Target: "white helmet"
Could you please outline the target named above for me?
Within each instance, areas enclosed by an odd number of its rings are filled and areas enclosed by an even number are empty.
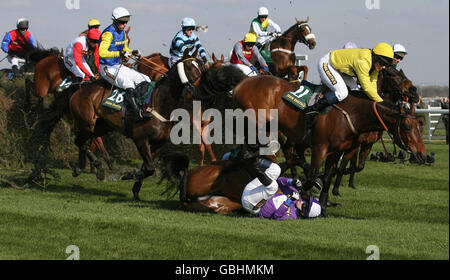
[[[394,53],[399,52],[401,52],[407,54],[406,50],[404,46],[400,44],[394,44],[393,48],[394,52]]]
[[[313,218],[318,217],[321,213],[321,208],[320,203],[316,202],[318,201],[314,199],[310,205],[309,213],[308,214],[308,218]]]
[[[345,49],[358,48],[356,44],[352,42],[348,42],[342,47]]]
[[[112,17],[113,20],[118,20],[122,19],[129,20],[129,18],[131,15],[128,10],[122,7],[118,7],[113,10]]]
[[[17,28],[28,28],[29,26],[29,20],[25,18],[20,18],[19,20],[18,18],[17,25],[16,23]]]
[[[260,7],[258,10],[258,16],[268,16],[269,12],[267,8],[265,7]]]
[[[183,27],[195,27],[196,25],[195,20],[189,17],[185,17],[187,18],[183,18],[181,25]]]

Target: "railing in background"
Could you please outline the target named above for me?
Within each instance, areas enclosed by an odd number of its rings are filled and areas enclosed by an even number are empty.
[[[449,109],[442,109],[439,107],[433,107],[429,105],[428,104],[428,109],[417,109],[415,110],[416,114],[421,113],[425,113],[427,117],[428,133],[428,141],[430,144],[432,137],[436,136],[434,134],[437,129],[438,131],[438,127],[439,123],[443,122],[442,119],[442,115],[445,114],[449,114]],[[445,135],[444,133],[444,137],[445,139]]]

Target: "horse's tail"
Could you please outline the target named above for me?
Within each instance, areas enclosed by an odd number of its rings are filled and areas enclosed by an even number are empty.
[[[169,150],[165,150],[159,155],[161,166],[160,166],[162,175],[159,182],[160,184],[163,180],[167,180],[166,189],[163,193],[168,193],[173,190],[176,186],[178,187],[171,197],[173,197],[179,190],[180,194],[180,201],[185,202],[187,199],[186,194],[186,190],[188,179],[189,158],[184,152],[178,151]]]
[[[28,63],[32,63],[35,64],[41,60],[51,55],[57,55],[61,54],[61,51],[57,48],[45,49],[41,47],[37,47],[39,48],[33,49],[31,50],[26,53],[25,57]]]

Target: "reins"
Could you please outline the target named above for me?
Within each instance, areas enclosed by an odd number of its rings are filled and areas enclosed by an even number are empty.
[[[165,75],[168,71],[168,69],[162,66],[157,64],[154,62],[150,60],[145,57],[142,56],[139,58],[145,61],[140,61],[140,60],[133,57],[130,57],[137,63],[139,63],[150,68],[159,73],[163,75]],[[158,67],[156,68],[151,66],[145,63],[146,62],[152,65]],[[162,69],[163,71],[158,70],[158,69]]]

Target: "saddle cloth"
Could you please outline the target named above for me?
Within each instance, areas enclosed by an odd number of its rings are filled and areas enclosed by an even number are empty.
[[[314,104],[317,98],[318,93],[313,92],[315,91],[311,87],[304,85],[299,85],[301,86],[297,89],[298,90],[285,92],[281,98],[294,106],[299,109],[302,110],[308,106]]]
[[[114,87],[110,92],[107,98],[103,99],[102,106],[118,111],[121,111],[124,104],[124,98],[125,90],[120,88]],[[151,94],[156,84],[153,80],[151,83],[142,83],[137,86],[135,90],[136,98],[137,105],[141,107],[148,104],[150,102]]]

